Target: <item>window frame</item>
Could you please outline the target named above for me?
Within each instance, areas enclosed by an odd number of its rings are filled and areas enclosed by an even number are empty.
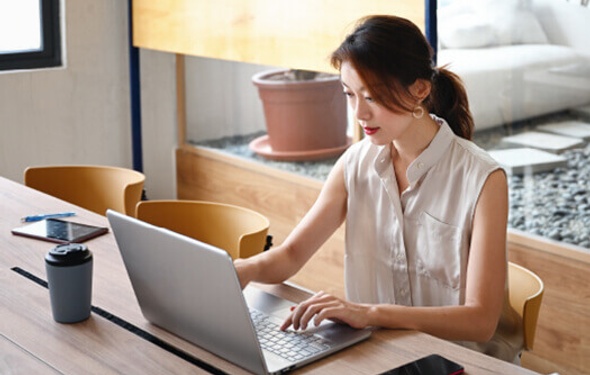
[[[34,69],[61,66],[62,62],[61,33],[60,0],[40,0],[40,4],[42,43],[41,50],[0,54],[0,71],[13,70]]]

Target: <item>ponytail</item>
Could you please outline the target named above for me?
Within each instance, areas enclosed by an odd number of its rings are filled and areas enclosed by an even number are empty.
[[[474,126],[473,118],[469,109],[467,94],[464,86],[459,76],[444,67],[436,69],[432,79],[432,88],[429,96],[424,103],[430,112],[445,119],[455,134],[466,139],[471,140]]]

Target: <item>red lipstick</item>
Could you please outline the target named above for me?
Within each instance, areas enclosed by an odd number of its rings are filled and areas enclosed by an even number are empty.
[[[376,133],[379,129],[378,127],[373,128],[371,127],[363,127],[363,130],[366,135],[372,135]]]

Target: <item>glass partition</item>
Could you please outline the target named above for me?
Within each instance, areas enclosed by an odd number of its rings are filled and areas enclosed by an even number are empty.
[[[338,76],[333,74],[296,70],[274,66],[260,65],[186,56],[185,63],[187,131],[186,136],[188,143],[198,146],[217,149],[247,159],[323,181],[337,158],[352,141],[352,120],[348,118],[348,113]],[[275,92],[263,92],[260,84],[254,81],[269,75],[270,85],[278,86],[270,89],[283,96],[268,98]],[[270,128],[269,114],[281,123],[282,128]],[[297,97],[298,93],[288,94],[291,90],[303,90],[303,97]],[[321,135],[317,133],[328,127],[335,129]],[[303,139],[311,139],[317,143],[303,144]],[[298,117],[304,111],[311,111],[307,117]],[[320,116],[322,123],[316,124]],[[270,142],[274,142],[275,147],[271,147]]]
[[[458,73],[465,82],[476,125],[474,141],[487,150],[509,171],[510,207],[509,227],[546,238],[590,249],[590,147],[590,34],[585,31],[590,20],[590,9],[574,1],[543,0],[495,1],[490,6],[489,1],[439,0],[438,21],[438,63]],[[242,63],[195,57],[186,57],[186,74],[187,142],[201,147],[219,149],[237,156],[320,180],[325,179],[337,156],[328,156],[314,160],[291,160],[284,158],[265,157],[251,147],[251,143],[268,134],[264,106],[253,77],[264,72],[277,70],[281,67]],[[350,118],[347,122],[346,143],[352,135],[354,127]]]
[[[476,126],[475,142],[490,152],[509,171],[510,201],[509,226],[528,233],[590,249],[590,170],[588,141],[590,137],[590,35],[585,30],[590,20],[590,9],[579,2],[547,0],[511,1],[477,1],[447,0],[439,2],[438,17],[438,64],[447,66],[462,77],[466,86]]]

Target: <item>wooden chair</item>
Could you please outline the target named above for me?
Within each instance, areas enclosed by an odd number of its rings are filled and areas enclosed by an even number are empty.
[[[152,200],[138,202],[136,209],[136,217],[141,220],[205,242],[227,251],[233,259],[249,257],[265,250],[266,246],[268,229],[270,224],[268,219],[263,215],[255,211],[239,206],[213,202],[189,200]]]
[[[55,165],[51,166],[34,166],[26,168],[24,175],[24,181],[25,185],[82,207],[104,216],[108,208],[131,216],[135,215],[135,205],[141,200],[145,177],[142,173],[129,169],[111,166],[89,165]]]
[[[532,350],[536,331],[538,317],[544,291],[544,285],[542,280],[533,272],[510,261],[508,270],[509,276],[509,294],[510,304],[521,317],[523,322],[524,342],[524,350]]]

